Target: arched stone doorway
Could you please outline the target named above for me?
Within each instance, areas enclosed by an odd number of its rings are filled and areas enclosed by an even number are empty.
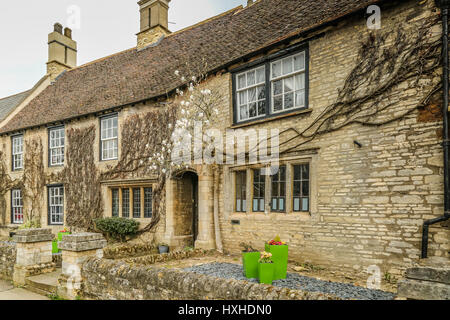
[[[182,247],[189,246],[194,248],[199,232],[198,205],[198,181],[199,183],[198,175],[193,171],[186,171],[175,174],[168,185],[167,212],[167,218],[168,230],[171,234],[170,239],[170,246]]]

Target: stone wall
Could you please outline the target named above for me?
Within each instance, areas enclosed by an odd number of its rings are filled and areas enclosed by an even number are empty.
[[[15,243],[7,242],[0,242],[0,279],[12,280],[14,271],[14,265],[16,261],[16,247]]]
[[[209,251],[207,250],[196,249],[196,250],[181,251],[177,251],[171,252],[167,254],[157,254],[139,257],[131,258],[124,259],[123,261],[127,263],[143,265],[151,265],[160,262],[166,262],[175,260],[179,260],[192,258],[197,257],[202,257],[214,254],[218,252],[214,250]]]
[[[136,257],[154,254],[158,252],[158,251],[154,244],[150,243],[128,243],[126,244],[119,244],[109,245],[103,249],[104,258],[109,259],[116,259]]]
[[[91,258],[84,263],[81,273],[83,281],[82,290],[82,298],[89,299],[114,300],[173,300],[177,299],[184,300],[293,300],[340,300],[332,295],[294,290],[234,280],[216,278],[169,269],[140,266],[131,266],[123,262]]]

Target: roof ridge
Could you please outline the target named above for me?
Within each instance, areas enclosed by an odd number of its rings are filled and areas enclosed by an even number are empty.
[[[4,100],[20,95],[28,92],[32,90],[33,89],[29,89],[12,95],[6,97],[0,98],[0,102],[2,100]]]

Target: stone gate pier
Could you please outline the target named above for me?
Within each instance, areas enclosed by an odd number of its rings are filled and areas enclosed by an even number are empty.
[[[81,269],[84,262],[90,257],[103,258],[103,248],[106,247],[107,243],[102,234],[94,233],[77,233],[79,234],[64,235],[62,241],[58,243],[58,248],[62,250],[62,272],[58,282],[57,294],[60,296],[67,299],[75,299],[79,294],[82,286]]]
[[[13,238],[14,242],[16,242],[16,262],[14,266],[13,281],[15,285],[24,285],[27,277],[55,271],[55,263],[52,262],[52,241],[54,237],[52,233],[51,229],[23,229],[17,231]]]

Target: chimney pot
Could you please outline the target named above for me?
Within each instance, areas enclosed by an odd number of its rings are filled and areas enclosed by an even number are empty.
[[[60,34],[62,34],[63,26],[59,23],[55,23],[54,26],[54,31]]]
[[[66,27],[64,30],[64,35],[69,38],[72,39],[72,31],[71,29]]]
[[[251,6],[254,2],[253,0],[247,0],[247,6]]]

